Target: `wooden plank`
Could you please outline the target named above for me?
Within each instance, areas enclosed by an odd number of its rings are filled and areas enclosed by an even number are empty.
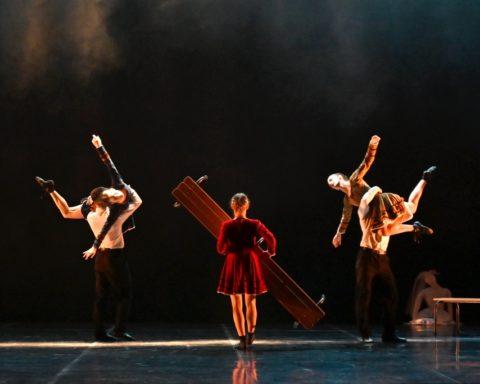
[[[452,303],[456,303],[475,304],[480,304],[480,298],[462,298],[448,297],[444,297],[442,298],[433,298],[433,301],[437,302]]]

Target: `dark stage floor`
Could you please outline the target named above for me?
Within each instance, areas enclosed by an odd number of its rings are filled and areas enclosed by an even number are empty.
[[[453,327],[442,327],[436,340],[431,329],[420,330],[402,326],[398,334],[410,337],[407,345],[391,346],[377,341],[369,346],[358,344],[354,327],[323,324],[313,331],[295,330],[280,326],[261,326],[258,332],[258,340],[253,351],[245,353],[236,352],[232,346],[236,341],[231,326],[210,326],[134,325],[131,330],[140,341],[132,343],[101,344],[91,342],[89,326],[2,324],[0,328],[0,383],[233,383],[237,384],[266,383],[480,383],[480,328],[463,327],[461,337],[454,337]]]

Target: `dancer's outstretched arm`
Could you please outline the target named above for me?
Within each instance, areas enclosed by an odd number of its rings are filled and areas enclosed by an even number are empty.
[[[82,205],[73,206],[73,207],[69,206],[67,202],[57,191],[52,191],[50,195],[56,206],[59,210],[62,215],[65,219],[84,219],[81,209]]]
[[[335,248],[341,246],[342,236],[346,231],[350,222],[353,208],[346,195],[343,200],[343,204],[341,220],[336,233],[332,241]]]

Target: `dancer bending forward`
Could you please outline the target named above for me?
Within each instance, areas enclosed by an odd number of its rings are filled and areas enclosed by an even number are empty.
[[[255,336],[255,328],[257,320],[256,296],[267,292],[267,286],[265,282],[259,256],[254,250],[256,244],[262,237],[266,244],[269,256],[274,256],[276,251],[276,240],[273,234],[258,220],[250,219],[246,216],[250,203],[248,197],[242,193],[237,193],[231,199],[230,204],[234,214],[234,219],[224,222],[221,228],[217,243],[217,251],[226,256],[223,268],[220,277],[217,292],[230,296],[231,300],[234,322],[240,341],[238,349],[245,349],[253,343]],[[246,314],[243,310],[243,300],[245,300]],[[247,328],[245,330],[245,318]]]
[[[371,203],[371,214],[374,221],[372,230],[382,236],[389,236],[407,232],[414,232],[414,241],[419,242],[422,235],[429,235],[433,234],[433,230],[423,225],[418,220],[411,225],[403,224],[413,218],[426,185],[436,171],[436,167],[432,166],[423,172],[422,178],[412,191],[407,202],[399,195],[392,193],[385,193],[377,194]],[[333,189],[338,190],[344,193],[343,208],[341,221],[332,242],[335,247],[341,246],[342,235],[345,233],[350,221],[353,206],[358,207],[362,197],[371,187],[365,182],[364,177],[370,168],[374,161],[380,138],[379,136],[374,135],[371,139],[364,159],[358,168],[348,177],[341,173],[335,173],[329,176],[327,180],[328,185]]]
[[[143,203],[137,192],[127,185],[123,180],[106,150],[103,146],[100,137],[93,135],[92,142],[100,158],[110,173],[112,188],[98,187],[93,190],[88,198],[80,205],[70,206],[65,199],[56,191],[53,180],[46,181],[36,176],[36,181],[43,190],[50,195],[53,201],[65,219],[85,219],[96,237],[92,247],[83,253],[84,260],[95,258],[95,300],[94,304],[95,340],[105,342],[110,342],[119,340],[132,341],[133,337],[126,331],[126,325],[129,313],[131,300],[131,276],[127,258],[124,250],[125,244],[123,233],[133,228],[133,220],[127,224],[133,213]],[[112,293],[116,303],[115,319],[115,326],[112,334],[107,333],[105,322],[108,301]]]

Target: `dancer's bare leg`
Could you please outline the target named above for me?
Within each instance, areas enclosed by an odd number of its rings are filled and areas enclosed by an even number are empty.
[[[238,336],[246,336],[245,327],[245,318],[243,312],[243,302],[241,294],[230,295],[232,306],[232,310],[234,323],[238,334]]]
[[[256,295],[245,294],[246,313],[247,327],[247,331],[250,333],[254,333],[257,320]]]
[[[412,214],[415,214],[418,207],[419,202],[424,190],[427,183],[426,181],[422,179],[419,182],[413,190],[410,195],[408,199],[408,203]]]
[[[391,236],[403,233],[410,232],[420,231],[424,234],[433,234],[433,230],[429,228],[424,226],[420,223],[418,221],[413,224],[415,225],[407,224],[403,224],[407,221],[411,220],[414,217],[410,210],[410,203],[405,203],[407,210],[405,214],[399,216],[394,220],[388,224],[384,227],[378,230],[378,233],[383,236]]]
[[[410,232],[414,230],[413,225],[408,225],[402,224],[410,220],[413,218],[413,214],[409,211],[410,209],[408,203],[405,203],[407,212],[397,217],[392,221],[383,227],[378,230],[378,233],[383,236],[390,236],[406,232]]]
[[[418,208],[419,202],[424,190],[427,183],[425,179],[421,179],[412,191],[409,197],[407,202],[405,202],[406,207],[409,212],[403,215],[399,216],[394,220],[379,231],[382,236],[390,236],[407,232],[415,231],[413,225],[404,225],[404,223],[412,219]]]
[[[391,235],[414,231],[414,241],[419,242],[422,234],[432,235],[434,231],[417,221],[412,225],[405,225],[403,223],[411,219],[416,212],[417,211],[419,202],[428,180],[430,181],[437,168],[436,166],[432,166],[423,172],[422,178],[412,191],[405,205],[409,212],[407,215],[403,215],[389,225],[388,224],[385,232]],[[412,217],[405,219],[409,214]]]
[[[414,230],[414,226],[409,224],[398,224],[392,227],[388,226],[387,226],[386,230],[382,233],[382,236],[390,236],[408,232],[413,232]]]

